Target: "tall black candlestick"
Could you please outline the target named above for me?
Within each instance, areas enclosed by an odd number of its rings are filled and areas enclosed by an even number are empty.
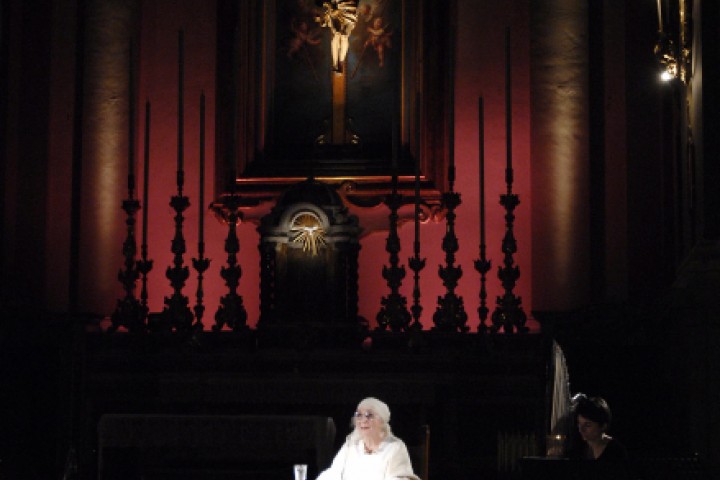
[[[199,243],[202,244],[204,237],[204,192],[205,170],[205,97],[204,92],[201,94],[200,105],[200,155],[199,159],[200,163],[200,174],[199,197]]]
[[[413,320],[412,329],[415,333],[423,329],[420,320],[423,308],[420,303],[420,271],[425,267],[425,259],[420,259],[420,212],[421,196],[420,192],[421,152],[422,147],[420,131],[421,132],[420,124],[421,120],[420,94],[416,94],[416,116],[415,120],[416,128],[416,150],[414,170],[415,182],[415,197],[414,202],[415,206],[414,215],[414,239],[413,248],[414,256],[409,258],[408,262],[410,269],[414,271],[413,278],[413,303],[411,310]]]
[[[203,329],[202,319],[205,309],[203,302],[204,293],[203,288],[203,275],[209,266],[210,260],[204,257],[204,192],[205,170],[205,96],[203,91],[200,98],[200,137],[199,141],[200,145],[199,160],[199,203],[198,258],[192,258],[192,265],[198,272],[196,296],[197,302],[193,309],[195,314],[196,321],[195,327],[198,331]]]
[[[143,232],[141,250],[141,258],[137,263],[137,268],[141,275],[141,300],[143,323],[147,325],[148,312],[149,310],[147,304],[148,300],[147,277],[153,266],[153,261],[148,259],[148,246],[147,248],[148,228],[149,196],[149,181],[150,125],[150,102],[146,100],[145,109],[144,143],[143,162],[143,183],[142,226]]]
[[[487,332],[488,327],[485,323],[489,312],[487,305],[486,273],[491,269],[491,262],[487,259],[486,254],[485,223],[485,163],[484,140],[484,104],[482,95],[478,100],[478,117],[479,165],[480,227],[480,234],[479,257],[474,263],[475,268],[481,275],[478,312],[480,321],[478,326],[478,330],[481,334]]]
[[[527,318],[521,307],[521,298],[515,295],[513,291],[520,274],[519,267],[515,265],[513,256],[517,251],[517,244],[513,233],[515,216],[513,211],[520,204],[518,195],[512,193],[513,176],[512,163],[512,132],[511,109],[511,79],[510,30],[507,26],[506,33],[506,118],[507,158],[506,177],[507,193],[500,196],[500,202],[505,208],[506,231],[502,243],[502,250],[504,254],[503,265],[498,271],[498,276],[503,285],[504,294],[497,297],[497,306],[492,316],[492,332],[496,332],[502,328],[506,333],[521,332],[527,332],[525,325]]]

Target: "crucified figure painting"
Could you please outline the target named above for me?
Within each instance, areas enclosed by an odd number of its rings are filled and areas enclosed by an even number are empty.
[[[272,2],[275,8],[268,17],[268,46],[273,48],[273,56],[267,64],[271,86],[268,117],[268,158],[301,158],[305,160],[341,156],[345,159],[390,157],[388,152],[393,148],[393,119],[401,107],[399,82],[401,78],[403,35],[401,28],[408,0],[284,0]]]
[[[349,45],[349,37],[357,22],[357,1],[353,0],[331,0],[323,2],[322,9],[322,14],[316,20],[323,27],[330,28],[332,34],[331,43],[332,68],[335,73],[342,73]]]

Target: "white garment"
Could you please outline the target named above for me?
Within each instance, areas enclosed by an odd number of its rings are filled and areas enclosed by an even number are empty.
[[[361,439],[355,441],[349,440],[341,447],[334,459],[331,466],[317,477],[317,480],[418,480],[420,479],[414,474],[406,445],[400,439],[393,436],[388,436],[381,443],[378,449],[372,453],[366,453],[364,445]]]

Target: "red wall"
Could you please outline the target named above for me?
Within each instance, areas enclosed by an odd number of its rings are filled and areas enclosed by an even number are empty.
[[[501,242],[505,233],[504,208],[499,205],[499,196],[507,190],[504,179],[506,162],[504,37],[506,25],[511,27],[512,63],[512,95],[514,191],[522,202],[516,210],[515,234],[519,249],[514,258],[522,274],[514,292],[522,297],[525,311],[528,315],[533,306],[530,285],[530,149],[528,1],[488,2],[458,1],[458,7],[455,98],[455,157],[457,172],[456,190],[462,194],[462,204],[457,211],[457,234],[460,244],[457,260],[464,272],[457,293],[463,297],[471,328],[477,328],[480,281],[472,262],[479,257],[478,97],[483,96],[485,107],[486,209],[487,255],[494,265],[488,275],[488,305],[493,312],[496,297],[502,293],[496,270],[502,263]],[[164,271],[173,263],[170,244],[174,234],[174,212],[169,206],[170,197],[176,194],[178,30],[183,29],[185,42],[184,64],[185,70],[184,101],[186,194],[192,205],[185,213],[186,265],[197,255],[198,228],[199,100],[202,91],[207,96],[206,139],[205,206],[214,198],[213,185],[215,58],[215,2],[158,0],[143,3],[142,18],[139,112],[144,112],[144,101],[149,100],[152,107],[148,244],[154,267],[149,277],[151,311],[162,311],[164,297],[173,293]],[[374,233],[363,238],[360,255],[360,314],[372,322],[388,289],[381,275],[382,266],[388,263],[384,233]],[[445,223],[424,225],[421,230],[422,256],[427,258],[427,267],[422,271],[421,290],[424,312],[421,320],[426,327],[431,326],[438,296],[446,292],[438,275],[438,266],[446,264],[441,246],[445,230]],[[205,218],[206,256],[213,260],[204,280],[206,312],[204,324],[209,328],[220,297],[228,291],[218,273],[226,261],[223,242],[228,230],[206,213]],[[240,261],[243,271],[240,288],[249,316],[249,324],[254,325],[259,313],[259,276],[258,237],[253,224],[243,224],[238,231],[241,244]],[[412,253],[413,227],[409,224],[401,228],[401,258],[404,264]],[[195,303],[196,273],[191,267],[189,280],[184,292]],[[412,303],[412,273],[409,269],[402,291]],[[143,135],[139,134],[137,158],[142,162]],[[141,133],[145,123],[141,118],[138,127]],[[138,192],[143,188],[140,178]]]

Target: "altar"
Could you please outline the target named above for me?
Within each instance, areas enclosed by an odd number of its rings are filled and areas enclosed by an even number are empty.
[[[98,426],[98,480],[221,478],[291,479],[293,464],[307,464],[312,478],[332,460],[336,428],[332,418],[316,416],[262,415],[194,415],[172,414],[106,414],[101,417]]]
[[[454,335],[426,332],[418,336],[374,333],[369,346],[350,348],[267,347],[254,341],[255,330],[243,334],[208,332],[201,335],[195,348],[160,341],[143,344],[128,336],[87,335],[86,390],[81,427],[85,455],[78,459],[84,465],[97,466],[98,480],[135,479],[241,478],[250,471],[255,479],[291,478],[294,463],[309,464],[308,479],[327,466],[350,430],[350,419],[359,400],[372,395],[390,405],[392,432],[403,440],[411,452],[428,440],[420,427],[427,425],[433,437],[425,458],[429,478],[465,478],[469,475],[511,474],[511,470],[499,471],[502,452],[539,450],[548,426],[553,378],[553,347],[543,335],[504,336]]]

